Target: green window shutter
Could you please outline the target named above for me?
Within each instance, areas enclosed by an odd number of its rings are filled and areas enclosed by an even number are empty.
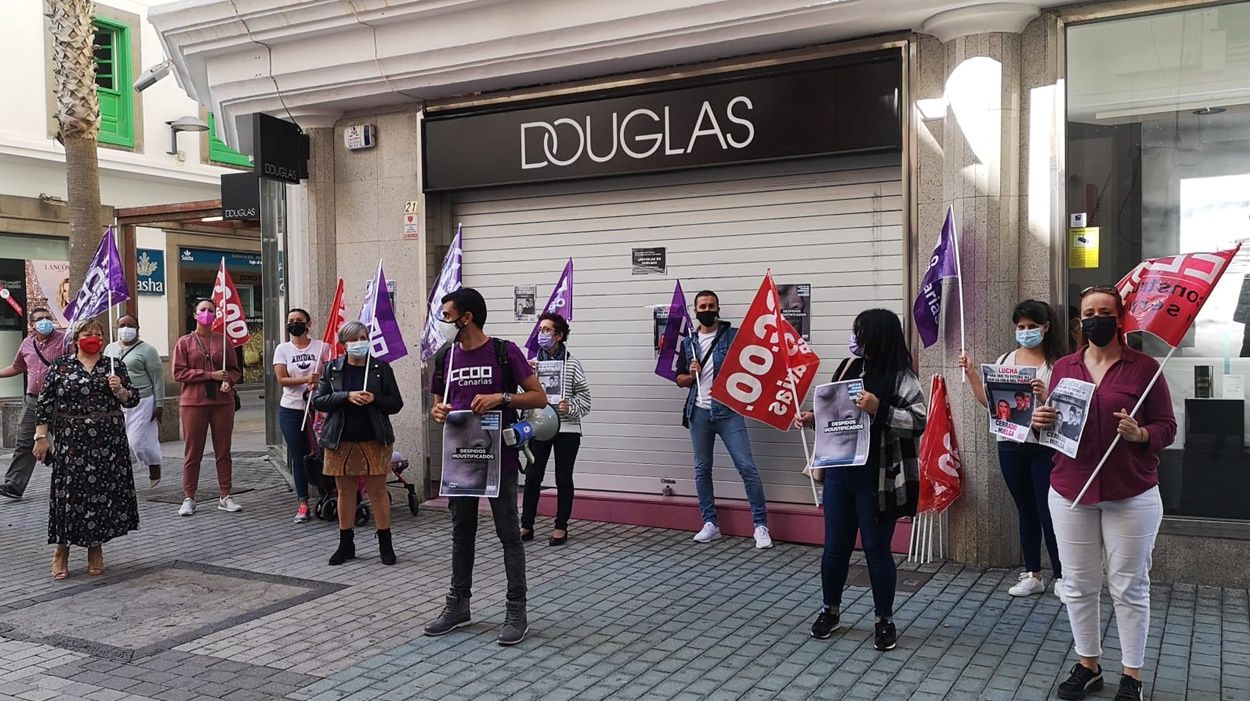
[[[232,149],[216,135],[215,116],[211,111],[208,115],[209,133],[209,158],[210,162],[246,167],[252,167],[252,158]]]
[[[96,82],[100,111],[100,130],[98,140],[104,143],[134,148],[135,142],[134,116],[129,26],[98,18],[93,22],[95,31],[93,41],[97,70]]]

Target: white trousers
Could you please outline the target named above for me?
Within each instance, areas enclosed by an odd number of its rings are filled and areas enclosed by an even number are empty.
[[[1150,572],[1153,549],[1163,515],[1163,508],[1158,486],[1134,497],[1070,509],[1071,503],[1051,488],[1049,492],[1049,503],[1064,573],[1064,586],[1068,599],[1067,610],[1077,654],[1084,657],[1101,657],[1100,604],[1105,552],[1106,581],[1113,601],[1122,654],[1122,664],[1129,668],[1143,668],[1150,618]]]
[[[154,396],[141,398],[138,405],[133,408],[123,410],[132,463],[145,466],[162,465],[161,448],[159,438],[159,425],[153,418],[155,403]]]

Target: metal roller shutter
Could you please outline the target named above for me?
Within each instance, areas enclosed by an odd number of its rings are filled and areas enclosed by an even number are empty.
[[[877,305],[903,312],[904,278],[902,187],[898,155],[803,161],[465,192],[452,195],[451,219],[464,225],[464,283],[481,291],[489,303],[488,333],[523,344],[533,324],[514,320],[513,285],[538,285],[537,305],[544,304],[568,256],[575,259],[575,318],[568,347],[582,362],[592,386],[594,410],[586,422],[576,472],[579,489],[659,494],[665,477],[678,495],[695,495],[689,434],[679,423],[685,392],[654,374],[651,306],[669,304],[675,278],[680,278],[690,304],[696,291],[707,287],[719,293],[723,316],[738,325],[767,267],[779,283],[811,283],[812,343],[822,359],[821,378],[829,376],[844,355],[851,321],[860,310]],[[753,450],[771,502],[811,503],[810,488],[800,472],[804,459],[797,432],[783,433],[749,421]],[[718,498],[745,499],[742,483],[718,440],[714,478]],[[668,275],[632,275],[631,248],[667,247]],[[438,436],[432,436],[431,454],[437,455]]]

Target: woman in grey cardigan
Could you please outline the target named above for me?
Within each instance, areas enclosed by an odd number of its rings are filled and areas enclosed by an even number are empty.
[[[123,409],[132,464],[148,465],[151,489],[160,483],[162,460],[159,433],[164,397],[164,376],[163,363],[157,348],[139,338],[139,325],[135,316],[127,314],[120,317],[117,322],[118,341],[109,344],[105,351],[105,355],[124,363],[132,383],[140,398],[137,407]]]

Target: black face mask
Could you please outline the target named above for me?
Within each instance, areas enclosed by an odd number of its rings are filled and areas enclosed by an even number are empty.
[[[299,337],[304,335],[307,330],[307,325],[303,322],[293,322],[288,324],[286,328],[289,334],[294,337]]]
[[[719,318],[719,313],[715,311],[701,311],[696,314],[697,319],[702,326],[711,328],[716,323]]]
[[[1089,342],[1099,347],[1106,347],[1115,337],[1118,327],[1118,319],[1113,316],[1095,316],[1082,319],[1081,324],[1083,334]]]

